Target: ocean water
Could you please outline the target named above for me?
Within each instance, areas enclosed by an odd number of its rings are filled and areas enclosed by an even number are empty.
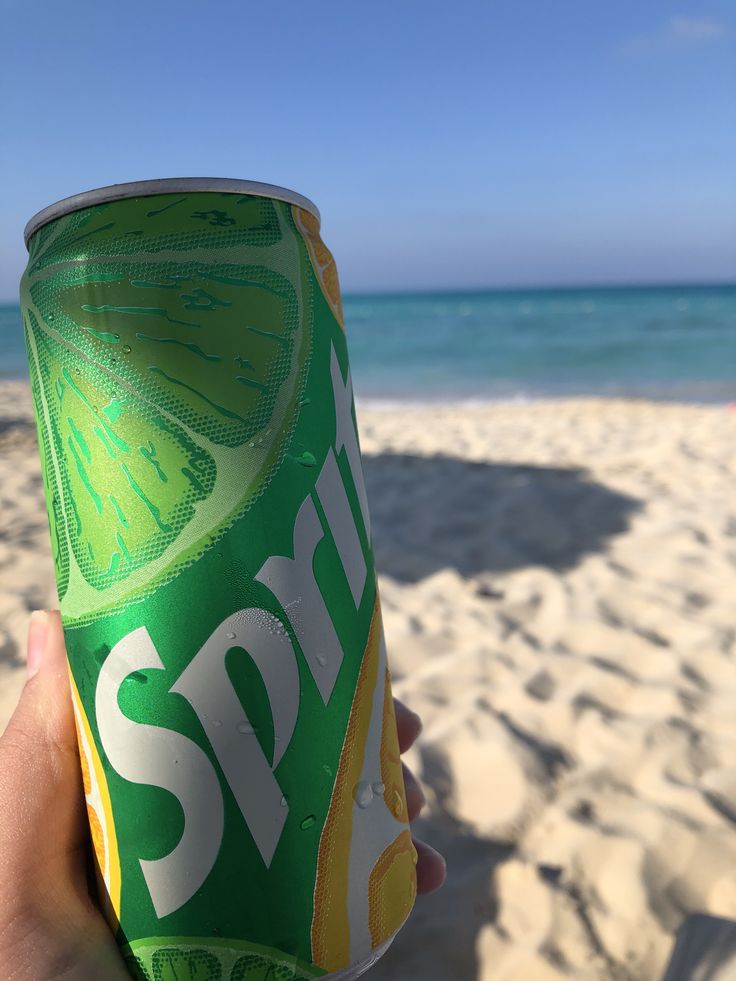
[[[390,400],[497,399],[567,395],[620,395],[667,399],[723,402],[736,400],[736,285],[699,287],[566,289],[347,295],[344,302],[355,391],[357,398]],[[25,377],[26,369],[18,306],[0,307],[0,376]]]

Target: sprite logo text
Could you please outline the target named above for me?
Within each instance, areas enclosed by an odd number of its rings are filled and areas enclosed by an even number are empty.
[[[276,616],[257,607],[237,611],[218,625],[168,690],[187,699],[202,725],[265,865],[270,865],[289,811],[274,772],[293,737],[299,709],[300,689],[296,650],[284,625]],[[145,626],[138,627],[114,645],[101,668],[95,694],[95,712],[102,745],[112,768],[126,781],[163,788],[176,797],[184,814],[184,830],[178,843],[167,856],[139,862],[157,917],[162,917],[182,907],[199,890],[217,861],[224,830],[224,802],[218,777],[207,755],[193,740],[171,729],[134,722],[123,714],[118,703],[119,688],[132,672],[165,668]],[[336,419],[335,437],[316,480],[314,491],[306,497],[297,511],[293,531],[293,556],[274,555],[267,559],[254,577],[276,596],[325,705],[329,702],[345,654],[313,572],[315,548],[328,530],[333,538],[354,603],[358,608],[366,585],[367,565],[336,456],[344,452],[356,491],[367,538],[370,533],[358,443],[352,416],[352,386],[349,371],[344,382],[333,346],[330,367]],[[242,739],[252,728],[225,668],[226,653],[235,646],[245,649],[260,673],[270,705],[275,736],[273,760],[270,764],[256,739]],[[319,500],[326,528],[320,518],[313,497]]]

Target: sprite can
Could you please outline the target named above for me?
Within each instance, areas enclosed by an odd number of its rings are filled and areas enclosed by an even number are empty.
[[[88,815],[103,908],[133,977],[154,981],[275,981],[357,977],[382,953],[411,910],[416,891],[415,869],[371,549],[369,525],[336,267],[320,236],[318,211],[306,198],[278,187],[237,180],[179,179],[123,184],[77,195],[41,211],[26,228],[29,257],[21,298],[59,598],[63,618]]]

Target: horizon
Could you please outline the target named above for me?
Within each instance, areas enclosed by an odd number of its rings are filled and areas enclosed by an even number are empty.
[[[546,284],[451,287],[429,288],[404,288],[389,290],[376,289],[341,291],[343,300],[367,297],[436,296],[468,295],[496,293],[501,294],[526,293],[620,291],[631,291],[736,289],[736,277],[732,280],[721,280],[641,282],[581,283],[576,284],[554,283]],[[0,308],[15,308],[20,306],[16,300],[0,299]]]
[[[736,282],[705,282],[490,289],[463,289],[346,293],[344,309],[356,393],[363,399],[437,400],[604,395],[719,403],[733,402],[733,365],[723,353],[732,346],[736,309]],[[17,304],[0,305],[0,331],[3,341],[0,376],[28,379],[28,370],[21,310]]]
[[[490,293],[541,292],[557,292],[649,290],[706,289],[736,288],[736,277],[732,280],[651,282],[612,282],[528,284],[487,286],[466,286],[435,288],[404,288],[392,290],[361,290],[341,291],[343,298],[370,296],[433,295],[476,294]]]

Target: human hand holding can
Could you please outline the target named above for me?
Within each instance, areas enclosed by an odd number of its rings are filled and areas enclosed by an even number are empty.
[[[83,196],[36,221],[21,295],[88,809],[106,912],[133,974],[154,979],[185,962],[212,979],[340,977],[355,977],[383,950],[410,911],[417,886],[381,626],[336,271],[312,205],[288,191],[240,182],[178,181],[131,185]]]

